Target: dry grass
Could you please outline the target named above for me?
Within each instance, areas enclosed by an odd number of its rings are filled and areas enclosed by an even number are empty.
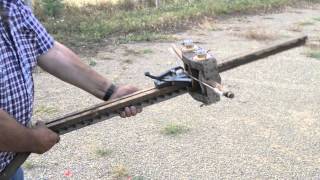
[[[127,179],[129,175],[127,168],[125,165],[120,164],[116,166],[115,166],[112,171],[112,174],[115,179]]]
[[[276,33],[264,30],[265,29],[251,29],[247,31],[248,32],[243,33],[243,35],[246,39],[260,41],[265,41],[274,40],[279,36]]]
[[[36,115],[44,116],[47,115],[51,115],[58,112],[58,109],[57,108],[48,106],[41,105],[37,107],[36,106],[34,113]]]
[[[299,22],[298,25],[301,26],[309,26],[314,25],[314,22],[306,21],[304,22]]]
[[[213,21],[208,19],[209,18],[205,18],[205,20],[204,20],[199,24],[199,28],[201,28],[203,30],[208,30],[212,31],[216,30],[215,25],[214,27],[214,23]]]

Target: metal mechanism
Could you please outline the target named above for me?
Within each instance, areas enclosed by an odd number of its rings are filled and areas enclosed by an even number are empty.
[[[191,96],[196,100],[208,105],[219,101],[222,93],[220,93],[221,82],[221,78],[218,71],[217,60],[210,54],[204,48],[196,47],[194,51],[184,51],[185,47],[179,48],[176,46],[172,46],[173,50],[182,61],[184,65],[184,69],[192,80],[192,86],[188,90]]]
[[[184,42],[181,48],[174,47],[175,52],[184,64],[184,68],[180,67],[174,68],[159,76],[153,76],[149,73],[146,73],[147,76],[155,80],[155,87],[148,89],[142,90],[127,96],[105,102],[92,107],[51,120],[46,123],[47,127],[61,135],[116,116],[121,111],[126,107],[131,106],[143,106],[143,107],[167,100],[185,93],[188,91],[193,98],[206,104],[210,104],[219,101],[221,95],[232,98],[234,93],[222,91],[221,80],[219,73],[221,73],[263,58],[305,44],[308,37],[304,36],[287,41],[253,52],[228,59],[218,65],[215,58],[206,51],[197,47],[189,40]],[[13,160],[0,175],[0,180],[9,180],[12,176],[28,157],[31,153],[18,153]]]
[[[154,85],[155,83],[155,87],[160,88],[171,86],[183,87],[187,87],[191,86],[192,80],[189,76],[185,73],[183,68],[179,66],[171,69],[164,73],[159,76],[154,76],[152,75],[148,72],[145,73],[145,76],[149,77],[155,80]]]

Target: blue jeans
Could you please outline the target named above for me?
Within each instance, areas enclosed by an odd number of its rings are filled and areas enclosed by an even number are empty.
[[[24,173],[21,167],[20,167],[13,176],[10,180],[24,180]]]

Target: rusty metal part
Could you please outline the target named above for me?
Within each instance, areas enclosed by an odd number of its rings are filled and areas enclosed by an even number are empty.
[[[187,88],[171,86],[169,87],[159,89],[155,88],[146,89],[121,98],[112,100],[92,107],[84,110],[69,114],[65,116],[48,121],[46,124],[52,130],[60,134],[64,134],[81,128],[113,117],[119,113],[124,107],[133,105],[142,106],[146,106],[154,104],[188,92]],[[219,73],[224,72],[245,64],[252,62],[283,51],[305,44],[308,37],[305,36],[271,46],[257,51],[231,58],[227,61],[218,65]],[[31,153],[17,153],[13,161],[0,173],[0,180],[9,180],[12,176],[28,157]],[[182,57],[182,53],[177,55]]]
[[[221,78],[218,70],[217,61],[212,55],[208,53],[208,51],[204,49],[199,47],[194,51],[190,52],[186,52],[181,48],[176,47],[178,46],[173,46],[173,51],[177,54],[179,58],[184,63],[184,68],[187,73],[193,80],[191,86],[188,90],[189,94],[196,100],[201,102],[206,105],[209,105],[216,102],[220,101],[220,98],[223,93],[213,86],[208,85],[208,82],[212,82],[212,84],[221,84]]]

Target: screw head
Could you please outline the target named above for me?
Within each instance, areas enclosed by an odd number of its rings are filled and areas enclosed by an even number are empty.
[[[188,49],[190,49],[194,47],[194,44],[192,39],[185,39],[187,40],[183,40],[182,45]]]

